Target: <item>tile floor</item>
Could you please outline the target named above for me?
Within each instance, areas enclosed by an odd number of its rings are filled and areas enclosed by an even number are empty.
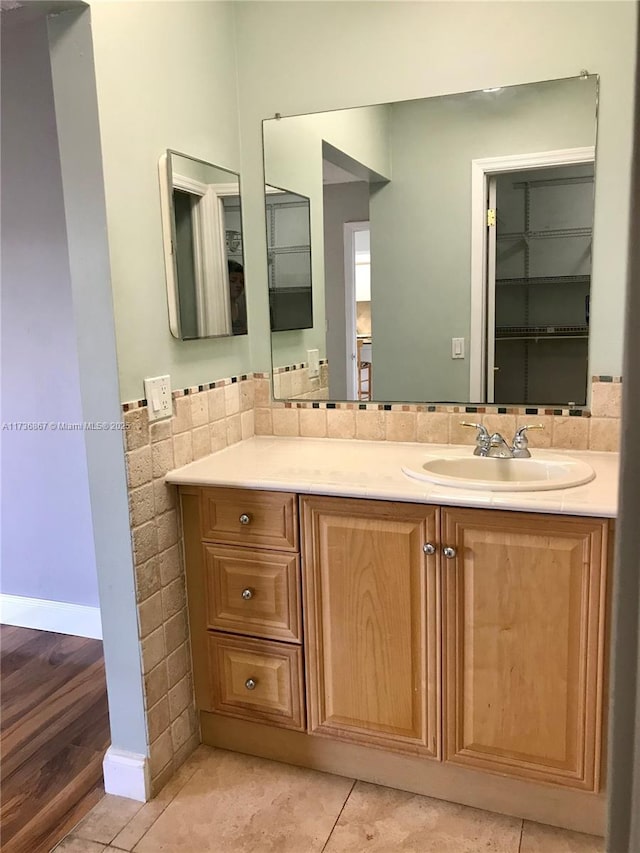
[[[513,853],[603,853],[603,839],[567,831],[349,779],[202,746],[188,760],[154,800],[144,805],[107,794],[55,849],[57,853],[106,853],[123,850],[138,853],[363,853]]]

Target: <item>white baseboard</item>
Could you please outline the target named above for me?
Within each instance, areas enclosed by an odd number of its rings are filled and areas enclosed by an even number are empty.
[[[0,593],[0,623],[9,625],[97,639],[102,639],[102,628],[100,608],[63,602],[52,601]]]
[[[106,793],[144,802],[150,800],[150,784],[148,762],[144,755],[118,750],[111,747],[107,750],[103,763],[104,783]]]

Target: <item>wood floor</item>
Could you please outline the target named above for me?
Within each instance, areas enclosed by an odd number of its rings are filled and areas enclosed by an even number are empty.
[[[2,625],[0,631],[1,720],[0,729],[1,762],[0,767],[0,825],[2,853],[48,853],[65,834],[84,816],[103,795],[102,760],[109,743],[109,727],[102,645],[101,641]]]

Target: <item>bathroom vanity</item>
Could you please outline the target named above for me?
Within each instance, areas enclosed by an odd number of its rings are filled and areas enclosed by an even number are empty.
[[[514,492],[446,487],[406,477],[401,467],[418,465],[433,446],[313,439],[253,438],[170,473],[166,479],[180,487],[196,701],[204,743],[350,776],[437,797],[593,833],[603,833],[608,601],[617,482],[617,456],[604,453],[562,453],[594,468],[593,481],[567,490]]]

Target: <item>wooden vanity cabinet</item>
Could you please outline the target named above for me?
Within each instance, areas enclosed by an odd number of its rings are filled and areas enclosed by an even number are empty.
[[[467,782],[478,793],[477,804],[492,807],[477,771],[488,771],[514,786],[544,781],[566,790],[569,814],[576,797],[599,791],[602,756],[608,552],[611,522],[602,519],[318,496],[296,496],[288,493],[181,488],[196,699],[211,743],[327,769],[323,749],[333,756],[332,770],[357,776],[349,750],[370,747],[379,760],[362,755],[372,769],[368,777],[394,785],[399,761],[406,761],[404,786],[415,791],[416,759],[444,775],[444,791]],[[239,720],[297,730],[271,736],[258,729],[238,729]],[[589,823],[590,805],[581,800],[582,827],[596,827],[598,818]],[[387,778],[384,773],[390,758],[379,752],[398,753]],[[546,804],[533,818],[550,819]],[[426,791],[438,791],[437,780]]]

